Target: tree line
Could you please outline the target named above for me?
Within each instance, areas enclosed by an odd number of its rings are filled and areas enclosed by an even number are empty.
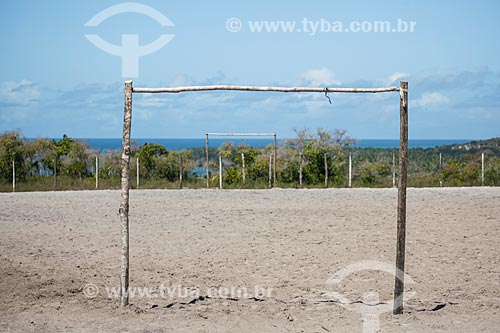
[[[320,128],[314,131],[307,129],[295,130],[295,137],[281,141],[277,149],[276,167],[277,185],[281,187],[348,187],[349,155],[352,161],[352,185],[358,187],[391,187],[393,180],[393,172],[397,169],[398,149],[356,148],[355,141],[342,130],[328,131]],[[97,172],[103,188],[118,188],[121,171],[121,150],[98,151],[90,148],[85,142],[71,138],[65,135],[60,139],[39,138],[35,140],[25,140],[19,132],[11,131],[0,134],[0,190],[9,191],[14,169],[16,182],[21,190],[80,189],[93,188],[93,180]],[[461,186],[482,185],[481,153],[485,153],[487,158],[484,173],[485,185],[500,186],[500,139],[484,141],[425,149],[415,148],[409,150],[409,185],[418,187],[427,186],[439,186],[440,182],[447,186]],[[138,164],[142,188],[177,188],[181,173],[185,187],[197,188],[206,186],[205,159],[205,148],[171,151],[156,142],[140,145],[133,143],[131,153],[132,158],[131,169],[132,175],[136,174]],[[209,181],[212,188],[219,185],[219,155],[223,163],[223,188],[267,188],[269,183],[271,161],[275,158],[273,146],[258,148],[249,146],[243,140],[239,145],[229,141],[217,148],[209,147]],[[443,155],[443,164],[439,165],[439,153]],[[97,171],[95,160],[97,156],[100,161]]]

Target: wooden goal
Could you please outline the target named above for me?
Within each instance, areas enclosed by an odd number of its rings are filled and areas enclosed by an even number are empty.
[[[120,277],[121,299],[121,306],[127,306],[129,301],[129,195],[130,181],[129,177],[130,169],[130,145],[132,110],[132,93],[176,93],[206,91],[250,91],[296,93],[304,92],[331,93],[375,93],[398,92],[400,96],[400,134],[399,167],[397,208],[397,222],[396,267],[394,294],[394,305],[393,314],[402,314],[403,307],[406,221],[406,203],[408,148],[408,82],[402,80],[399,87],[373,88],[344,88],[298,87],[248,86],[215,85],[205,86],[191,86],[164,88],[134,88],[131,81],[125,81],[124,94],[124,116],[122,146],[121,198],[120,209],[119,209],[121,225],[121,273]]]

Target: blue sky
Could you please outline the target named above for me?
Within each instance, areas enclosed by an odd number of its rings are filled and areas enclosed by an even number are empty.
[[[301,2],[279,1],[138,1],[157,10],[173,22],[174,27],[164,27],[152,18],[137,13],[123,13],[109,18],[96,27],[85,26],[86,22],[99,12],[123,1],[38,1],[0,1],[0,38],[2,42],[0,60],[0,132],[19,128],[26,137],[60,137],[64,133],[74,137],[121,137],[123,111],[123,81],[121,59],[97,48],[85,38],[84,34],[97,34],[110,43],[119,45],[123,34],[138,34],[140,45],[152,42],[162,34],[176,35],[166,46],[154,53],[140,58],[139,77],[133,78],[135,86],[167,86],[209,84],[302,85],[326,87],[347,86],[368,87],[398,85],[402,78],[410,83],[410,139],[451,138],[486,138],[500,136],[500,2],[496,1],[314,1]],[[205,132],[277,132],[280,137],[292,136],[294,128],[346,129],[354,138],[398,138],[398,94],[368,95],[331,95],[332,104],[321,94],[294,94],[226,92],[205,92],[174,95],[134,95],[133,137],[202,137]],[[251,32],[249,24],[256,21],[291,21],[299,25],[305,19],[311,22],[342,22],[346,27],[353,22],[389,21],[392,28],[400,20],[416,22],[414,32],[316,32]],[[225,23],[231,18],[238,18],[242,24],[240,32],[229,32]]]

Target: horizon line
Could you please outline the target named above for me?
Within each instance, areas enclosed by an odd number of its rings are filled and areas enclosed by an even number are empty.
[[[199,137],[131,137],[132,141],[134,139],[147,140],[158,139],[162,140],[167,139],[174,139],[179,140],[192,139],[199,140],[197,139],[205,140],[204,135]],[[489,137],[487,138],[409,138],[409,140],[485,140],[492,139],[500,137]],[[111,140],[122,139],[121,137],[87,137],[67,136],[73,139],[107,139]],[[395,140],[399,141],[399,138],[352,138],[350,139],[357,140]],[[34,139],[41,138],[56,139],[63,138],[61,137],[42,136],[32,137],[26,136],[25,139]],[[255,140],[273,140],[273,138],[251,137],[249,136],[250,139]],[[224,138],[214,138],[211,140],[238,140],[238,138]],[[293,139],[293,137],[279,137],[278,135],[277,139]],[[248,138],[245,136],[241,136],[241,138]]]

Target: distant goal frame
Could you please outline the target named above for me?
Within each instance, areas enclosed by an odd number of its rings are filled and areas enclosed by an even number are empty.
[[[272,186],[276,188],[277,182],[277,176],[276,172],[277,160],[277,132],[269,133],[231,133],[209,132],[205,133],[206,138],[205,149],[206,159],[205,163],[206,175],[206,187],[210,189],[209,172],[209,136],[218,137],[273,137],[273,146],[274,150],[273,161],[273,173],[272,178],[273,176]],[[269,179],[270,183],[271,185],[271,181]]]
[[[397,237],[395,271],[394,298],[393,313],[398,314],[403,313],[405,258],[406,218],[407,188],[408,140],[408,81],[401,81],[399,87],[368,88],[289,87],[220,85],[171,87],[163,88],[133,88],[133,81],[127,80],[124,85],[124,113],[121,162],[121,195],[119,212],[121,228],[121,270],[120,275],[121,307],[129,305],[129,238],[129,201],[130,179],[130,162],[131,148],[130,144],[132,115],[132,97],[134,93],[146,93],[150,94],[161,93],[177,93],[207,91],[244,91],[267,92],[298,93],[303,92],[328,94],[329,93],[377,93],[398,92],[400,96],[400,130],[399,169],[397,207]]]

